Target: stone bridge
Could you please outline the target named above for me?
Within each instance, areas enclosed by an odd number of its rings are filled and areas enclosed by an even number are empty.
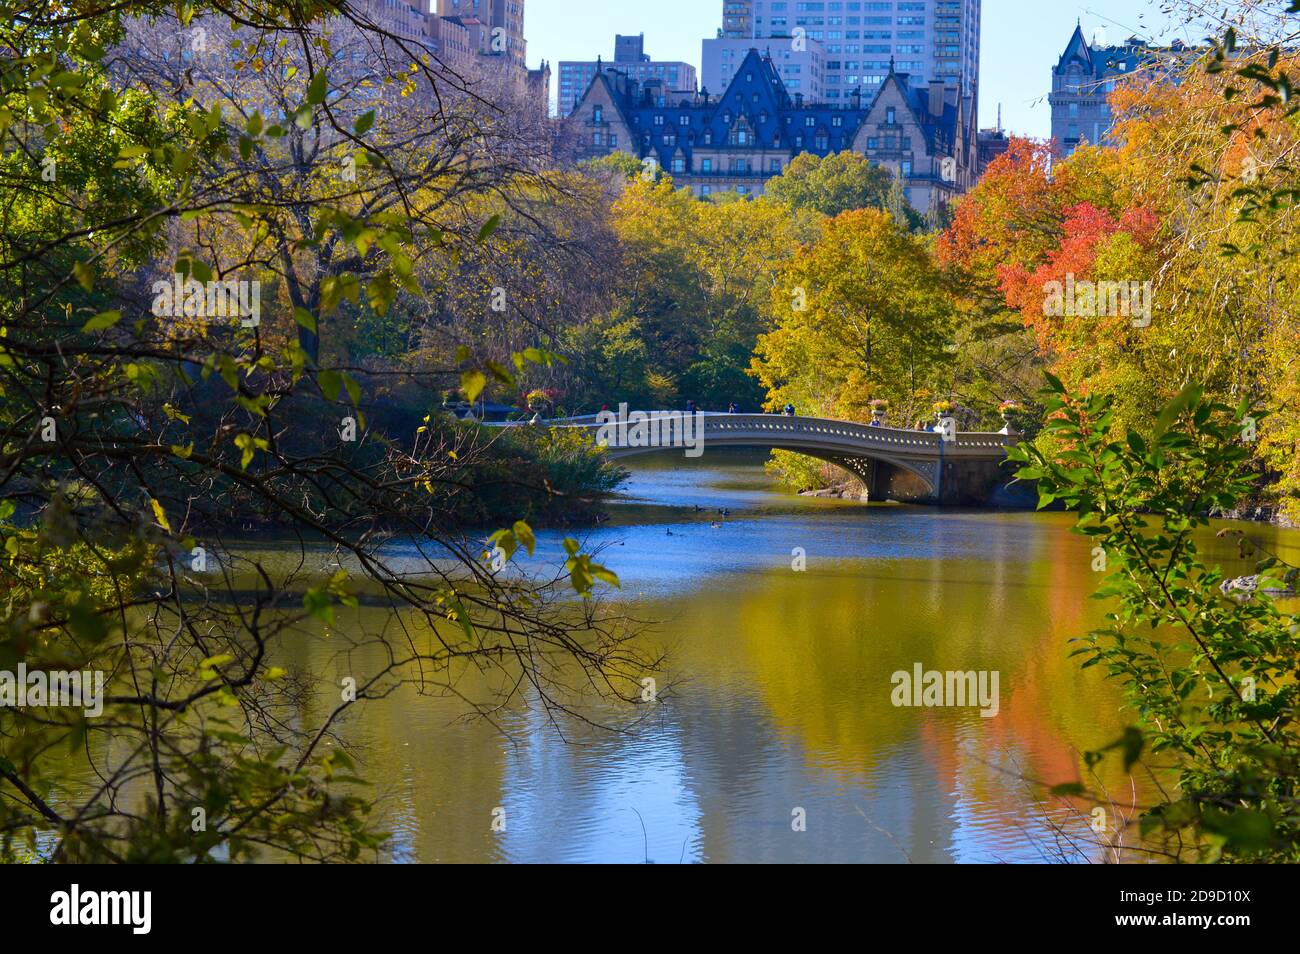
[[[1010,433],[951,433],[948,440],[943,433],[878,427],[827,419],[757,414],[703,413],[702,448],[744,447],[791,451],[830,462],[860,477],[871,499],[955,506],[1032,506],[1033,494],[1006,490],[1013,475],[1006,461],[1007,448],[1018,442],[1018,436]],[[548,426],[581,428],[604,437],[611,457],[617,459],[666,450],[665,445],[641,446],[610,440],[595,416],[540,422]]]

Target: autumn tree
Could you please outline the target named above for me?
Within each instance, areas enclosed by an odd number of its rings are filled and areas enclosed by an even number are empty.
[[[486,98],[432,56],[347,4],[301,0],[217,0],[166,13],[154,2],[83,5],[17,4],[0,23],[0,398],[1,670],[100,672],[103,706],[0,705],[0,857],[95,862],[249,860],[268,850],[315,861],[372,858],[384,842],[346,746],[334,743],[342,719],[402,684],[446,692],[463,666],[499,672],[504,692],[465,702],[487,712],[518,699],[564,707],[569,679],[630,699],[653,661],[631,651],[627,628],[590,597],[617,579],[570,540],[562,567],[503,575],[485,550],[521,565],[536,541],[523,512],[488,541],[458,522],[496,492],[517,508],[552,489],[522,468],[482,469],[500,458],[493,437],[437,415],[390,427],[344,354],[348,312],[384,314],[400,294],[425,294],[415,262],[487,243],[503,220],[476,216],[502,206],[525,218],[515,197],[546,186],[512,119]],[[351,643],[373,651],[352,661],[344,693],[332,675],[290,661],[285,647],[335,625],[361,593],[394,608],[404,631],[350,629]],[[444,373],[475,394],[491,375],[507,380],[551,357],[536,347],[495,366],[468,341]],[[223,281],[266,283],[260,312],[209,310]],[[278,534],[271,553],[239,545],[248,527]],[[152,295],[180,274],[185,303]],[[557,583],[586,597],[566,606],[555,601]],[[83,759],[85,782],[69,783],[68,758]],[[397,535],[407,556],[395,566],[387,542]],[[589,448],[574,448],[574,460],[596,472]]]
[[[804,152],[794,157],[781,173],[768,181],[765,186],[765,193],[774,200],[793,209],[809,209],[831,218],[845,211],[867,208],[881,209],[887,207],[893,178],[888,169],[872,162],[860,153],[844,151],[823,157]]]
[[[773,298],[778,326],[760,338],[750,370],[766,391],[766,407],[776,411],[789,401],[810,414],[865,421],[870,399],[890,400],[896,420],[906,420],[922,415],[942,384],[942,369],[952,342],[954,306],[923,240],[900,228],[890,215],[876,210],[857,210],[831,219],[815,242],[799,251],[782,270]]]

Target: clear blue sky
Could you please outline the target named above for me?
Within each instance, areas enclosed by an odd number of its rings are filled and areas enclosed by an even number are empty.
[[[1045,98],[1050,89],[1051,69],[1067,44],[1077,20],[1081,20],[1086,36],[1104,28],[1109,43],[1118,43],[1133,33],[1165,44],[1178,37],[1192,44],[1202,41],[1204,33],[1183,28],[1171,29],[1167,18],[1148,0],[1095,0],[1079,3],[1062,0],[983,0],[980,126],[993,126],[1001,103],[1004,127],[1018,133],[1044,138],[1050,134],[1050,111]],[[686,61],[700,68],[701,40],[716,35],[722,19],[722,0],[526,0],[525,29],[530,67],[546,58],[553,66],[562,60],[612,59],[615,34],[645,33],[647,51],[654,59]]]

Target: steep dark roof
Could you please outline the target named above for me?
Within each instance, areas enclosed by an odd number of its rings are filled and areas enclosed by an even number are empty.
[[[1081,25],[1076,23],[1076,29],[1058,63],[1057,71],[1063,71],[1072,60],[1077,60],[1091,73],[1096,71],[1091,50],[1082,32]]]
[[[633,136],[635,151],[642,156],[653,156],[666,168],[679,152],[690,161],[696,148],[725,152],[775,148],[823,156],[850,149],[857,133],[888,88],[899,88],[904,104],[925,136],[927,153],[951,153],[958,136],[959,105],[948,101],[952,88],[945,88],[942,116],[930,115],[928,86],[910,87],[908,74],[891,71],[870,97],[854,96],[855,106],[838,106],[803,102],[802,97],[791,97],[770,57],[750,49],[725,92],[715,99],[705,93],[675,101],[656,87],[639,84],[610,66],[592,80],[602,83]],[[731,144],[731,133],[741,128],[746,132],[746,143]]]

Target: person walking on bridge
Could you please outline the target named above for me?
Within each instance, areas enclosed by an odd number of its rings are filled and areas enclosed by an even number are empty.
[[[787,403],[784,408],[782,412],[784,416],[789,416],[791,417],[796,416],[795,408],[792,403]]]

